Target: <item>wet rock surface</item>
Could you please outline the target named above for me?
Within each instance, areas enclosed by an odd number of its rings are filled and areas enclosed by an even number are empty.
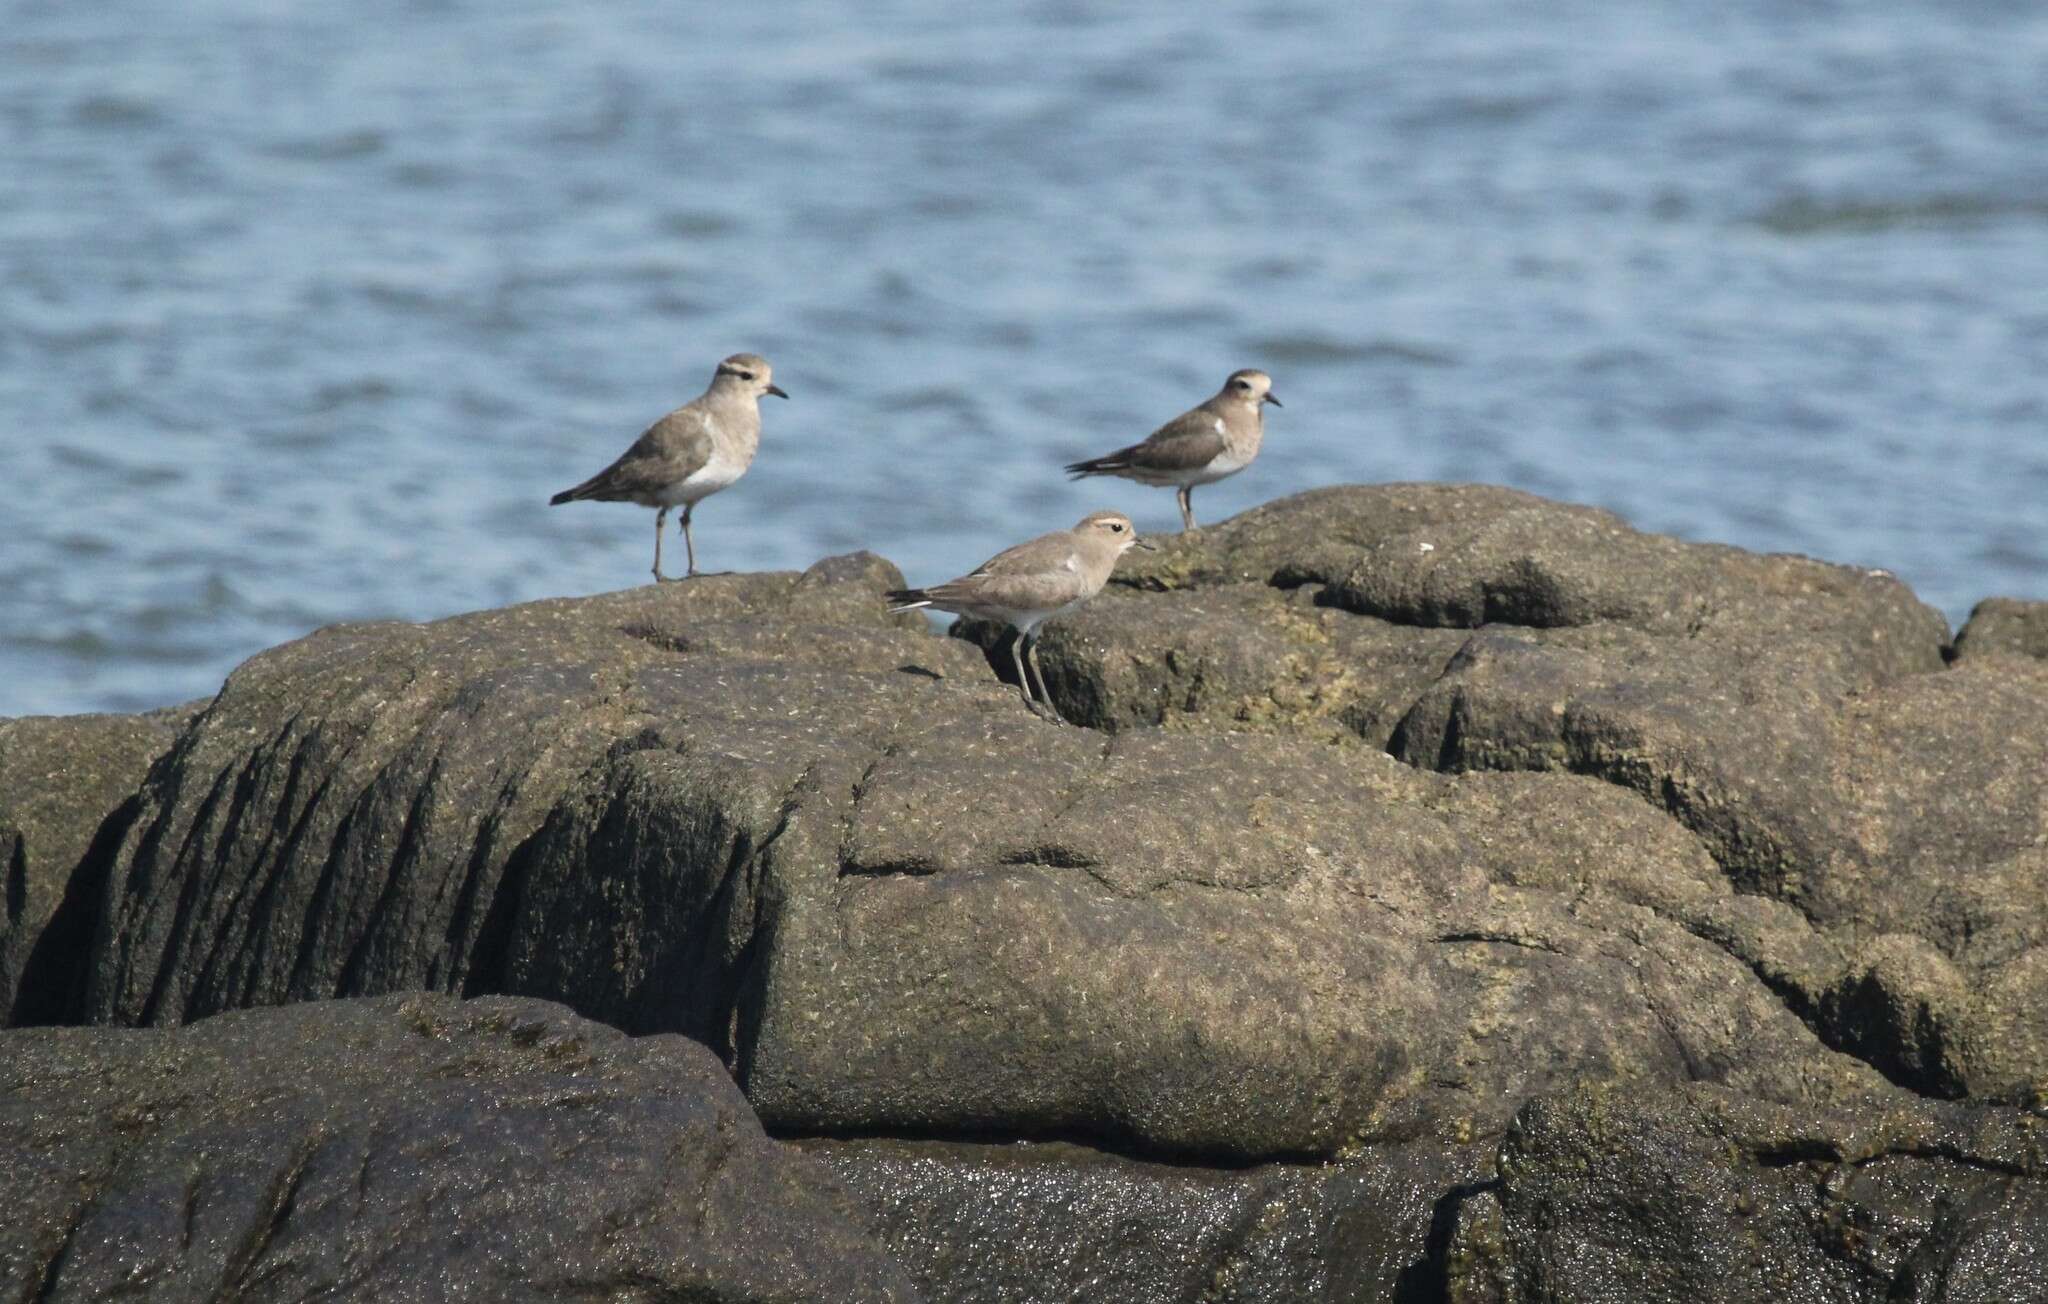
[[[1439,1299],[1448,1285],[1441,1260],[1456,1199],[1443,1192],[1485,1188],[1492,1155],[1479,1147],[1395,1146],[1337,1164],[1222,1170],[1148,1163],[1063,1144],[1000,1145],[885,1141],[809,1141],[800,1148],[829,1165],[864,1209],[878,1238],[931,1298],[1021,1301],[1229,1301]]]
[[[1530,1102],[1501,1146],[1499,1184],[1472,1197],[1447,1253],[1476,1298],[1609,1302],[1700,1299],[1723,1301],[1947,1301],[2000,1304],[2048,1295],[2048,1120],[2018,1111],[1939,1107],[1892,1098],[1841,1111],[1793,1111],[1699,1084],[1648,1100],[1600,1090]]]
[[[1712,1091],[1796,1119],[1945,1105],[2023,1119],[2048,1086],[2048,671],[2039,660],[1950,647],[1946,624],[1889,575],[1638,534],[1609,514],[1481,486],[1382,486],[1307,493],[1132,556],[1100,599],[1046,627],[1041,658],[1068,730],[1023,711],[996,631],[963,622],[948,639],[879,600],[901,576],[864,554],[787,575],[728,576],[409,625],[330,629],[246,664],[151,768],[99,845],[92,937],[71,1002],[94,1022],[170,1025],[245,1006],[420,989],[542,996],[634,1033],[680,1032],[710,1048],[777,1136],[818,1139],[918,1281],[940,1298],[1058,1298],[1120,1254],[1131,1298],[1183,1298],[1204,1271],[1210,1297],[1524,1298],[1534,1231],[1495,1156],[1531,1130],[1530,1102]],[[1020,1208],[1062,1173],[1098,1225]],[[973,1236],[1011,1285],[976,1296],[956,1238]]]
[[[227,1014],[180,1030],[43,1029],[0,1033],[0,1170],[9,1174],[8,1212],[0,1221],[0,1279],[9,1298],[61,1301],[123,1297],[272,1300],[331,1298],[481,1299],[912,1300],[919,1296],[822,1168],[767,1139],[722,1068],[702,1047],[678,1036],[636,1040],[542,1002],[419,994]]]

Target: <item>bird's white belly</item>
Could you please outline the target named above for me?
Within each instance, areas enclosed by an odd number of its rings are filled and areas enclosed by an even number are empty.
[[[692,504],[729,486],[742,476],[747,468],[747,463],[715,455],[710,461],[689,476],[665,486],[657,492],[656,497],[660,505],[671,507],[683,504]]]
[[[1178,479],[1178,483],[1191,487],[1213,483],[1237,473],[1250,463],[1248,458],[1235,458],[1225,454],[1220,455],[1205,466],[1185,473]]]
[[[1066,614],[1081,606],[1085,599],[1078,599],[1059,606],[1047,608],[1022,608],[987,602],[967,603],[948,608],[1009,625],[1028,635],[1047,620]]]
[[[1027,610],[1004,609],[999,616],[1020,631],[1028,635],[1047,620],[1066,613],[1079,606],[1080,602],[1076,601],[1056,608],[1049,609]]]

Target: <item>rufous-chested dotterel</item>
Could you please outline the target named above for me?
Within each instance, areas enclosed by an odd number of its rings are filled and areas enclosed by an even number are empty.
[[[1018,631],[1010,647],[1024,701],[1037,714],[1042,706],[1054,721],[1064,723],[1046,690],[1035,660],[1035,632],[1046,620],[1074,609],[1104,588],[1119,557],[1139,542],[1131,520],[1120,512],[1102,511],[1085,516],[1073,529],[1051,532],[1003,551],[962,577],[925,588],[891,591],[885,595],[895,612],[927,607],[999,621]],[[1026,658],[1036,679],[1037,701],[1026,673]]]
[[[1245,369],[1234,372],[1215,396],[1157,429],[1143,441],[1104,456],[1072,463],[1065,468],[1074,478],[1096,475],[1117,476],[1153,486],[1175,485],[1185,531],[1196,527],[1190,498],[1193,487],[1214,482],[1243,470],[1258,455],[1263,435],[1263,404],[1283,406],[1272,392],[1271,378],[1261,370]]]
[[[669,510],[679,504],[684,508],[681,523],[688,559],[688,576],[697,574],[690,517],[697,502],[735,482],[748,469],[758,449],[761,424],[758,400],[768,393],[785,399],[789,396],[773,382],[770,364],[758,355],[742,353],[723,359],[705,393],[655,422],[618,460],[585,482],[551,497],[550,506],[580,500],[624,501],[657,508],[654,574],[658,582],[675,579],[662,573],[662,539]]]

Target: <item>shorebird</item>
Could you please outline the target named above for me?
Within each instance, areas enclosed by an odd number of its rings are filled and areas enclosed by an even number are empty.
[[[1271,390],[1271,378],[1261,370],[1246,369],[1233,372],[1215,396],[1157,429],[1143,441],[1104,456],[1072,463],[1064,468],[1076,479],[1094,475],[1112,475],[1155,486],[1176,485],[1184,531],[1196,528],[1191,503],[1192,487],[1218,481],[1243,469],[1256,457],[1263,437],[1262,405],[1283,406]]]
[[[585,482],[551,497],[550,506],[581,500],[632,502],[657,509],[653,573],[659,583],[677,579],[662,573],[662,537],[668,512],[679,503],[683,508],[681,528],[686,544],[689,577],[697,574],[691,525],[692,508],[702,499],[731,485],[746,472],[757,451],[760,432],[759,398],[770,394],[787,399],[787,393],[773,383],[770,363],[756,354],[738,353],[721,361],[706,392],[652,424],[618,460]]]
[[[1055,722],[1066,723],[1052,703],[1036,664],[1034,631],[1046,620],[1074,609],[1104,588],[1118,559],[1133,546],[1140,546],[1130,518],[1115,511],[1099,511],[1086,516],[1071,529],[1054,531],[1005,550],[962,577],[926,588],[891,591],[884,595],[893,613],[927,607],[999,621],[1017,630],[1010,648],[1026,706],[1039,713],[1026,672],[1027,659],[1037,678],[1037,694]]]

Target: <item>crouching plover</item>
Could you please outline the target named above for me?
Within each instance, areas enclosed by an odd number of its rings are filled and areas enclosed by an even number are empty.
[[[1271,390],[1271,378],[1261,370],[1247,369],[1234,372],[1215,396],[1159,428],[1142,442],[1100,457],[1073,463],[1064,468],[1076,479],[1092,475],[1113,475],[1149,485],[1175,485],[1185,530],[1196,528],[1190,499],[1193,487],[1218,481],[1243,469],[1258,455],[1263,433],[1262,405],[1283,406]]]
[[[741,353],[721,361],[706,392],[652,424],[613,464],[583,483],[551,497],[550,506],[579,500],[626,501],[657,509],[654,574],[658,582],[672,580],[661,569],[662,538],[669,509],[682,504],[681,528],[686,544],[689,576],[697,573],[690,519],[695,503],[735,482],[748,468],[758,449],[760,430],[759,398],[767,393],[787,399],[788,395],[772,382],[771,365],[758,355]]]
[[[1010,648],[1025,702],[1036,714],[1041,711],[1026,673],[1026,656],[1035,653],[1034,633],[1043,622],[1077,607],[1103,589],[1121,555],[1139,542],[1130,519],[1119,512],[1103,511],[1087,515],[1072,529],[1052,532],[1005,550],[962,577],[926,588],[891,591],[884,596],[895,612],[927,607],[1004,622],[1018,632]],[[1064,723],[1045,688],[1042,673],[1038,671],[1036,690],[1052,720]],[[1030,656],[1031,669],[1037,673],[1035,656]]]

